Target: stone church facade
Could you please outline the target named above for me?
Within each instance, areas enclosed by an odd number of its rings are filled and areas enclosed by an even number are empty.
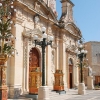
[[[53,44],[52,48],[49,46],[46,47],[45,66],[46,66],[45,71],[46,69],[46,85],[47,85],[52,89],[53,89],[54,75],[55,71],[58,70],[62,70],[63,74],[64,74],[63,79],[64,83],[64,87],[65,91],[68,88],[72,88],[77,84],[79,83],[79,77],[78,68],[76,67],[77,59],[75,54],[75,50],[77,45],[77,41],[79,40],[82,35],[80,30],[75,24],[73,18],[73,11],[72,9],[74,5],[70,0],[61,0],[62,8],[62,14],[60,20],[57,20],[56,1],[57,0],[15,0],[15,5],[17,10],[13,20],[15,21],[16,25],[16,27],[12,28],[12,31],[16,39],[14,44],[16,49],[14,57],[12,57],[8,60],[7,65],[8,65],[7,70],[7,76],[8,96],[10,98],[14,98],[19,96],[19,94],[23,94],[24,93],[29,92],[29,75],[30,57],[34,57],[30,55],[32,53],[37,55],[33,58],[32,64],[42,68],[42,63],[41,65],[42,60],[42,56],[41,47],[39,46],[35,46],[33,38],[35,34],[41,36],[41,29],[42,27],[46,27],[46,34],[54,37]]]

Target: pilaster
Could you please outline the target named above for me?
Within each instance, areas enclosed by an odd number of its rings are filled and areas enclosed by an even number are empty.
[[[62,56],[63,54],[63,61],[62,70],[64,74],[64,78],[63,76],[65,90],[67,89],[67,73],[66,68],[67,70],[66,63],[66,58],[67,60],[65,49],[66,51],[66,47],[64,39],[62,43],[63,47],[62,54],[63,52]]]
[[[64,74],[63,78],[64,82],[64,86],[66,90],[67,87],[66,74],[67,74],[66,71],[66,55],[65,48],[66,50],[65,41],[65,35],[63,33],[61,36],[60,34],[60,38],[59,49],[59,69],[62,70],[62,71]]]
[[[48,86],[52,86],[53,85],[53,81],[52,83],[53,79],[51,79],[52,75],[53,75],[52,68],[52,57],[51,59],[52,55],[51,51],[52,53],[52,51],[50,46],[49,45],[46,49],[46,83]]]
[[[16,27],[17,27],[15,31],[15,33],[16,39],[14,45],[15,43],[15,49],[16,49],[14,57],[12,57],[10,58],[8,66],[9,66],[8,71],[9,69],[9,79],[7,83],[8,85],[9,90],[8,93],[8,97],[11,98],[17,98],[20,94],[22,91],[22,79],[23,65],[23,48],[22,37],[23,27],[21,26],[21,22],[19,25],[19,21],[17,24],[16,22]]]
[[[63,44],[62,35],[60,35],[59,46],[59,69],[62,70],[63,68]]]
[[[59,43],[59,40],[56,36],[55,38],[55,43],[57,47],[56,46],[55,53],[55,69],[59,69],[59,45],[58,47]]]

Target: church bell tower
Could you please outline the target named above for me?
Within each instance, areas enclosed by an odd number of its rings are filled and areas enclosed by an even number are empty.
[[[72,9],[74,5],[70,0],[61,0],[62,6],[62,13],[61,20],[65,21],[63,22],[69,22],[67,21],[72,22],[73,22],[73,10]]]

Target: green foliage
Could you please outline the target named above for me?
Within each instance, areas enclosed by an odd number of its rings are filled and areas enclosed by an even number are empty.
[[[0,45],[1,43],[0,48],[0,54],[5,54],[9,56],[12,55],[12,54],[14,51],[15,50],[13,46],[12,38],[11,27],[13,22],[12,17],[13,17],[12,14],[13,9],[10,7],[13,6],[13,0],[2,0],[0,3]]]
[[[6,43],[5,45],[4,43],[3,53],[6,54],[11,55],[11,53],[15,50],[13,46],[14,45],[10,45],[10,46]]]
[[[9,19],[5,22],[4,23],[2,19],[0,25],[0,32],[4,39],[5,38],[9,38],[7,37],[11,35],[11,29],[9,29],[10,27],[10,19]],[[1,36],[0,35],[0,37],[1,37]]]
[[[11,42],[11,35],[12,35],[10,27],[12,25],[10,24],[11,20],[9,19],[6,21],[5,22],[3,18],[0,23],[0,34],[1,32],[0,37],[0,41],[1,39],[4,43],[5,44],[0,46],[2,46],[0,50],[0,52],[4,54],[11,55],[14,50],[13,44],[11,44],[7,43],[8,41],[9,43],[9,38]],[[6,43],[4,42],[6,41]]]

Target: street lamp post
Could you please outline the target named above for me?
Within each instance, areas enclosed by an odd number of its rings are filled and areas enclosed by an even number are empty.
[[[42,50],[42,86],[39,87],[38,94],[38,100],[49,100],[49,89],[47,85],[46,87],[45,80],[45,50],[46,46],[50,45],[51,47],[52,45],[53,37],[52,36],[48,36],[48,38],[46,32],[45,34],[46,28],[44,27],[42,27],[42,38],[40,39],[39,40],[37,35],[34,36],[35,46],[37,45],[41,46]]]
[[[41,46],[42,50],[42,86],[43,86],[47,85],[45,83],[45,50],[46,46],[51,45],[52,46],[53,37],[52,36],[48,36],[48,38],[46,32],[45,34],[46,28],[44,27],[42,27],[42,38],[39,40],[37,35],[34,36],[35,46],[37,45]],[[47,40],[48,40],[48,41],[47,42]]]
[[[77,47],[76,53],[78,57],[78,58],[80,61],[79,68],[80,66],[80,81],[78,91],[79,94],[84,94],[85,92],[85,87],[83,77],[83,59],[86,58],[87,50],[84,49],[85,47],[82,40],[80,38],[79,42],[78,49]]]
[[[81,78],[80,82],[83,83],[83,72],[82,68],[83,70],[82,66],[83,67],[82,63],[83,61],[84,53],[80,53],[79,55],[78,53],[78,56],[80,60],[80,71],[81,75],[79,76],[81,77],[80,80]]]

